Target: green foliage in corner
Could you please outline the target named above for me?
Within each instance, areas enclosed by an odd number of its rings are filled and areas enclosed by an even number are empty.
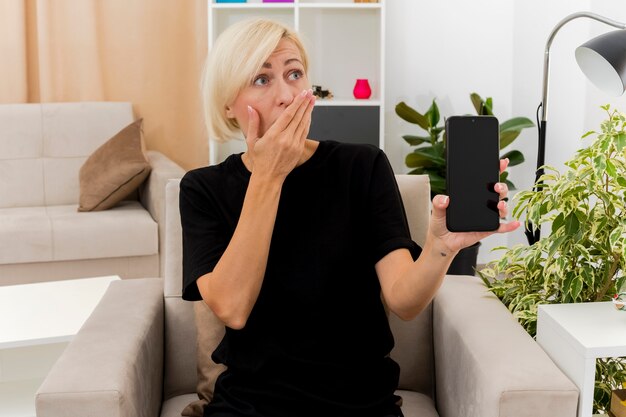
[[[600,132],[590,131],[582,137],[596,136],[590,147],[579,150],[573,159],[566,162],[567,170],[563,174],[553,167],[545,166],[546,172],[536,185],[537,191],[522,191],[516,196],[517,202],[512,216],[518,219],[523,216],[535,225],[551,224],[551,233],[532,246],[517,246],[511,249],[497,248],[505,251],[502,258],[487,265],[479,274],[488,288],[496,294],[531,335],[536,335],[537,308],[539,304],[607,301],[626,283],[626,116],[604,105],[608,119],[601,123]],[[609,410],[611,389],[619,387],[626,381],[626,360],[617,358],[598,360],[594,405],[594,412]]]

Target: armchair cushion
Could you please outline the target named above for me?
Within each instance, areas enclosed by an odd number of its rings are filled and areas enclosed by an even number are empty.
[[[224,326],[203,301],[196,301],[194,304],[194,313],[197,332],[197,375],[198,379],[197,392],[199,399],[190,403],[183,411],[181,415],[191,417],[202,417],[203,413],[203,407],[210,402],[213,397],[216,378],[227,368],[224,365],[215,363],[211,358],[211,354],[217,347],[221,341],[225,333]]]
[[[127,126],[102,145],[92,154],[88,158],[80,169],[79,176],[80,187],[79,204],[78,211],[92,211],[105,210],[113,206],[137,189],[150,173],[150,165],[145,154],[142,131],[142,118]]]

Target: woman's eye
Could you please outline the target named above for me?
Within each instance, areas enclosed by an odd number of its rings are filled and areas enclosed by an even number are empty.
[[[289,78],[293,80],[296,80],[301,78],[302,76],[302,72],[298,70],[296,70],[289,74]]]
[[[260,85],[258,86],[266,85],[269,81],[267,77],[265,76],[260,76],[256,78],[253,83],[255,85]]]

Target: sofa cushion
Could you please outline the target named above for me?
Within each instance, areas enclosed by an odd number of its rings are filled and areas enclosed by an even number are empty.
[[[0,160],[0,208],[19,207],[40,206],[44,206],[44,167],[42,158],[25,158],[23,159],[14,159]]]
[[[79,199],[79,211],[92,211],[105,210],[112,207],[138,188],[148,175],[150,171],[150,165],[145,153],[142,130],[142,118],[127,126],[102,145],[88,158],[79,171],[80,192]]]
[[[50,220],[46,213],[45,207],[27,207],[25,208],[0,208],[0,264],[4,264],[51,261],[53,258],[51,241],[52,229]]]
[[[32,158],[40,158],[43,154],[42,131],[42,108],[40,104],[2,104],[0,107],[0,160]]]
[[[61,158],[86,157],[91,154],[101,145],[134,120],[131,102],[75,102],[71,103],[42,103],[44,157]]]
[[[8,208],[0,209],[0,264],[28,262],[37,262],[153,255],[158,252],[158,236],[157,225],[148,212],[136,201],[124,201],[119,206],[107,211],[82,213],[76,211],[77,205],[19,208]]]

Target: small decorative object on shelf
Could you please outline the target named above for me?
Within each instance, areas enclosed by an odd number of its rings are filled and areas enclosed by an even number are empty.
[[[216,3],[245,3],[248,1],[246,0],[216,0]]]
[[[614,295],[613,300],[612,300],[615,306],[618,310],[626,311],[626,292],[621,292],[619,293]],[[626,414],[624,414],[624,417],[626,417]]]
[[[354,0],[355,3],[377,3],[380,1],[376,0]]]
[[[614,417],[626,417],[626,389],[617,389],[612,391],[611,400],[611,404],[610,411]]]
[[[312,86],[313,91],[313,95],[321,99],[331,99],[333,98],[333,94],[329,90],[325,90],[320,86],[316,85]]]
[[[371,94],[371,89],[369,83],[367,79],[357,79],[353,92],[355,98],[360,99],[366,99],[370,98]]]

